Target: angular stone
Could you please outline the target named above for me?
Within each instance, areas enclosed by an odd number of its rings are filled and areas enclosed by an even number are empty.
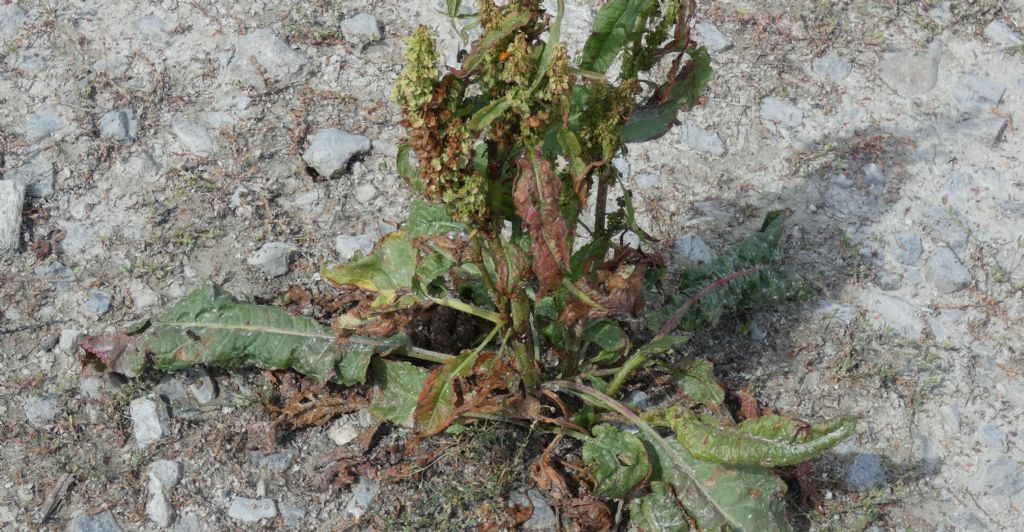
[[[511,508],[516,506],[532,508],[532,513],[530,518],[521,526],[521,530],[538,532],[554,530],[558,529],[558,518],[542,494],[537,489],[531,489],[526,492],[518,491],[513,493],[509,498],[508,504]]]
[[[686,124],[682,127],[680,135],[682,142],[697,152],[708,154],[717,157],[722,156],[725,152],[725,145],[717,133],[710,132],[692,124]]]
[[[55,193],[55,178],[56,174],[53,161],[41,155],[36,155],[25,164],[4,174],[4,179],[23,184],[26,188],[26,194],[31,197],[48,198]]]
[[[980,439],[993,449],[1000,452],[1004,453],[1008,452],[1008,444],[1007,435],[1002,431],[993,425],[989,424],[986,424],[979,429]]]
[[[171,127],[172,132],[177,138],[184,151],[189,154],[204,156],[209,155],[216,151],[216,145],[212,137],[205,127],[197,122],[190,120],[182,120],[174,123]]]
[[[166,405],[159,399],[148,397],[144,397],[133,400],[130,404],[130,411],[133,424],[133,430],[138,448],[144,448],[170,434],[169,421],[169,416]]]
[[[925,279],[941,292],[952,293],[968,288],[973,280],[972,275],[949,248],[941,247],[928,259],[924,269]]]
[[[709,264],[714,261],[717,257],[715,253],[699,236],[692,234],[686,234],[679,238],[675,243],[673,249],[673,255],[675,259],[684,265],[697,265]]]
[[[274,472],[284,472],[292,465],[295,455],[294,451],[284,451],[270,452],[254,451],[250,452],[250,461],[255,465]]]
[[[121,143],[127,143],[132,141],[136,138],[138,122],[134,111],[130,109],[108,111],[100,118],[99,125],[99,131],[100,137],[106,139]]]
[[[202,368],[190,368],[185,371],[185,376],[188,381],[188,389],[191,394],[198,404],[204,405],[209,403],[214,400],[217,396],[218,391],[216,383],[206,370]]]
[[[353,490],[352,495],[345,507],[345,514],[350,518],[354,520],[360,519],[368,510],[374,499],[378,494],[380,490],[380,486],[379,481],[363,476]]]
[[[300,526],[305,518],[307,512],[305,508],[288,502],[282,502],[278,504],[280,513],[287,528],[296,528]]]
[[[263,519],[269,519],[277,516],[277,509],[274,501],[267,498],[256,499],[240,497],[235,497],[230,506],[228,512],[228,516],[240,522],[249,524],[256,523]]]
[[[886,182],[887,178],[879,165],[875,163],[867,163],[862,169],[864,182],[873,187],[883,186]]]
[[[987,463],[975,479],[977,489],[987,496],[1013,496],[1024,490],[1024,468],[1009,456],[1001,456]]]
[[[240,39],[236,45],[234,54],[226,70],[229,77],[260,91],[268,90],[262,71],[275,81],[288,84],[295,80],[303,71],[308,60],[302,53],[294,50],[269,28],[261,28],[247,34]]]
[[[95,514],[81,514],[74,517],[68,527],[68,532],[121,532],[122,530],[110,510],[108,510]]]
[[[978,114],[989,110],[998,105],[1007,89],[1005,85],[995,80],[971,74],[964,75],[953,91],[953,95],[960,105],[961,109],[969,113]]]
[[[703,22],[697,22],[694,27],[695,39],[698,43],[703,45],[713,52],[720,52],[728,50],[733,47],[733,42],[715,26],[709,23]]]
[[[998,20],[995,20],[985,27],[984,33],[987,38],[995,45],[1001,49],[1009,49],[1024,45],[1024,39],[1003,22]]]
[[[179,517],[172,528],[172,532],[203,532],[209,529],[201,519],[196,514],[189,513]]]
[[[10,181],[0,180],[0,259],[10,257],[17,253],[20,243],[22,214],[26,193],[26,187],[21,183]]]
[[[875,284],[884,291],[893,291],[898,290],[901,286],[901,277],[897,274],[883,270],[878,272],[875,278]]]
[[[365,204],[373,200],[377,195],[378,191],[372,184],[364,184],[357,187],[355,191],[355,198],[359,203]]]
[[[907,49],[884,53],[879,63],[879,75],[886,84],[900,95],[906,97],[914,97],[922,95],[930,91],[936,85],[938,78],[938,68],[941,60],[943,44],[941,40],[936,39],[927,50]]]
[[[31,144],[45,139],[57,133],[66,125],[64,119],[56,106],[48,104],[39,107],[29,116],[26,123],[25,132],[26,138]]]
[[[795,128],[801,124],[803,116],[803,112],[797,107],[791,103],[781,98],[771,96],[763,99],[760,110],[760,116],[765,120],[776,123],[784,127]]]
[[[281,276],[287,273],[289,269],[289,262],[288,258],[292,246],[288,244],[280,242],[270,242],[263,245],[248,258],[247,263],[261,270],[268,276],[272,278]]]
[[[181,477],[182,469],[181,464],[168,460],[160,460],[150,465],[148,487],[149,497],[145,509],[148,517],[160,526],[165,527],[169,526],[173,520],[175,514],[174,509],[170,502],[171,494]]]
[[[847,468],[845,480],[847,485],[852,489],[859,491],[868,491],[874,488],[883,487],[886,483],[886,476],[882,460],[880,455],[873,453],[858,453]]]
[[[44,428],[54,419],[59,411],[59,398],[53,394],[44,394],[44,395],[29,397],[25,402],[23,406],[24,412],[27,420],[34,428]]]
[[[848,60],[840,56],[835,51],[830,52],[818,58],[813,61],[813,67],[814,72],[821,76],[836,82],[843,80],[852,72],[852,63]]]
[[[921,238],[917,234],[910,232],[904,232],[896,235],[894,239],[894,256],[897,261],[905,265],[914,265],[918,263],[923,253],[923,247]]]
[[[363,136],[355,135],[333,128],[320,130],[310,140],[310,145],[304,153],[302,159],[320,175],[328,178],[337,176],[345,169],[354,155],[371,150],[371,143],[369,139]]]
[[[358,438],[364,428],[359,425],[357,416],[351,415],[339,417],[331,426],[328,431],[328,436],[335,444],[340,446],[351,442]]]
[[[335,248],[340,260],[345,261],[351,260],[357,253],[368,254],[373,248],[378,239],[376,235],[367,232],[366,234],[354,236],[348,235],[340,235],[336,237],[335,244]]]
[[[352,17],[345,19],[341,22],[341,29],[344,36],[348,40],[363,42],[375,42],[381,40],[382,37],[378,21],[374,16],[367,14],[359,14]]]
[[[0,38],[5,39],[11,39],[17,35],[26,17],[25,10],[14,4],[0,5]]]
[[[110,309],[112,301],[112,297],[110,293],[100,290],[94,289],[90,291],[88,300],[84,303],[82,308],[88,313],[98,317],[107,313]]]

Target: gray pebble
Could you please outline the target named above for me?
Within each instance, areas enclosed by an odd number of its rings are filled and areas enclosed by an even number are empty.
[[[775,123],[785,127],[796,128],[801,124],[803,116],[803,112],[797,107],[791,103],[778,97],[771,96],[763,99],[760,110],[760,115],[762,119]]]
[[[12,257],[17,252],[20,245],[22,213],[27,188],[21,183],[10,181],[0,180],[0,258]]]
[[[286,450],[284,451],[270,452],[254,451],[250,452],[250,461],[255,465],[274,472],[284,472],[292,465],[295,455],[293,451]]]
[[[682,142],[697,152],[703,153],[717,157],[722,156],[725,151],[725,145],[717,133],[710,132],[692,124],[685,124],[681,130],[681,138]]]
[[[541,493],[535,489],[531,489],[525,493],[519,491],[512,494],[509,498],[509,506],[513,506],[532,507],[533,511],[531,517],[522,525],[521,530],[538,531],[542,531],[557,530],[559,522],[556,515],[551,507]]]
[[[201,368],[190,368],[185,371],[185,376],[189,380],[188,389],[197,402],[202,405],[207,404],[214,400],[217,396],[218,391],[216,383],[205,369]]]
[[[679,238],[675,243],[673,249],[673,255],[676,261],[686,266],[697,264],[708,264],[714,261],[718,257],[715,253],[699,236],[692,234],[686,234]]]
[[[645,410],[652,407],[649,396],[647,393],[641,390],[633,390],[625,400],[626,403],[631,405],[640,410]]]
[[[918,263],[923,253],[923,247],[921,238],[917,234],[910,232],[904,232],[896,235],[894,239],[894,255],[897,261],[905,265],[914,265]]]
[[[927,50],[907,49],[888,52],[883,55],[879,63],[879,75],[886,84],[900,95],[908,98],[922,95],[930,91],[936,85],[938,78],[938,70],[942,55],[943,41],[936,39]]]
[[[23,407],[27,421],[34,427],[38,429],[46,427],[56,416],[59,411],[59,398],[53,394],[43,394],[45,395],[31,397],[25,400]]]
[[[171,127],[172,132],[177,138],[183,150],[188,154],[204,156],[209,155],[216,151],[216,145],[212,137],[205,127],[197,122],[190,120],[182,120],[174,123]]]
[[[863,180],[872,187],[878,187],[882,186],[886,183],[887,178],[879,165],[875,163],[868,163],[862,167]]]
[[[355,236],[345,235],[340,235],[335,238],[335,248],[339,258],[343,261],[349,261],[358,253],[365,255],[371,251],[377,241],[376,235],[369,233]]]
[[[875,278],[875,284],[884,291],[893,291],[898,290],[901,286],[901,278],[898,274],[885,270],[883,270],[878,272]]]
[[[69,532],[121,532],[122,530],[110,510],[106,510],[96,514],[81,514],[74,517],[68,527]]]
[[[150,465],[148,489],[149,497],[145,509],[148,517],[160,526],[165,527],[169,526],[173,520],[175,513],[170,501],[173,489],[181,479],[182,467],[180,463],[168,460],[160,460]]]
[[[997,451],[1005,453],[1008,452],[1008,444],[1007,435],[1002,431],[993,425],[989,424],[986,424],[979,429],[980,438],[989,446]]]
[[[345,19],[341,22],[341,29],[343,34],[347,40],[362,42],[375,42],[381,40],[382,37],[378,21],[374,16],[367,14],[359,14],[352,17]]]
[[[47,104],[37,108],[28,118],[25,129],[25,134],[26,138],[31,144],[45,139],[57,133],[65,126],[65,122],[57,107],[53,105]]]
[[[338,129],[330,128],[321,130],[310,139],[310,144],[302,157],[305,162],[323,177],[335,177],[344,171],[353,156],[371,150],[371,143],[369,139],[362,136],[350,134]]]
[[[42,155],[36,155],[25,164],[4,174],[5,179],[25,185],[27,196],[42,198],[50,198],[55,192],[55,171],[53,161]]]
[[[108,111],[100,118],[99,125],[99,137],[121,143],[127,143],[132,141],[136,138],[138,122],[134,111],[130,109]]]
[[[270,242],[265,244],[251,255],[247,260],[248,264],[257,268],[263,272],[269,277],[273,278],[281,276],[287,273],[289,269],[289,262],[288,258],[292,246],[288,244],[279,242]]]
[[[969,287],[973,279],[971,273],[965,268],[957,257],[949,248],[941,247],[934,252],[925,265],[925,279],[941,292],[948,293],[956,292]]]
[[[306,509],[300,506],[287,502],[282,502],[277,505],[281,515],[287,528],[296,528],[300,526],[305,518],[307,513]]]
[[[293,49],[270,29],[262,28],[251,32],[240,38],[235,48],[235,52],[226,70],[227,76],[260,91],[268,90],[262,71],[272,79],[286,84],[295,80],[304,70],[308,60],[303,54]]]
[[[356,200],[360,203],[365,205],[374,199],[377,195],[378,191],[372,184],[364,184],[357,187],[354,195]]]
[[[345,507],[345,514],[352,519],[357,520],[363,516],[368,510],[373,501],[380,491],[380,485],[378,481],[364,476],[359,478],[359,481],[353,490],[352,495]]]
[[[840,56],[836,52],[832,51],[814,60],[813,65],[813,70],[817,74],[833,81],[838,82],[846,78],[852,71],[852,63],[848,60]]]
[[[96,289],[90,290],[88,299],[83,305],[83,309],[90,314],[98,317],[107,313],[110,309],[112,301],[112,296],[110,293]]]
[[[858,491],[868,491],[874,488],[883,487],[886,483],[886,476],[882,460],[880,455],[873,453],[858,453],[851,462],[846,472],[846,484],[852,489]]]
[[[715,26],[709,23],[703,22],[697,22],[694,27],[695,39],[698,43],[703,45],[713,52],[719,52],[728,50],[733,47],[733,42]]]
[[[984,33],[987,38],[994,44],[1001,49],[1009,49],[1024,45],[1024,39],[1017,33],[1011,29],[1003,22],[998,20],[995,20],[986,26]]]
[[[1000,82],[987,78],[971,74],[964,75],[953,91],[953,96],[959,103],[961,108],[965,111],[977,114],[990,109],[995,106],[1001,101],[1006,90],[1006,86]]]
[[[166,405],[160,399],[151,397],[143,397],[133,400],[130,404],[130,410],[133,426],[133,431],[138,447],[144,448],[170,434],[169,421],[169,416]]]
[[[976,479],[978,488],[983,494],[993,496],[1013,496],[1024,490],[1024,468],[1009,456],[1001,456],[986,464]]]
[[[235,497],[232,501],[228,511],[228,516],[238,521],[245,523],[256,523],[263,519],[269,519],[275,517],[277,513],[276,505],[273,500],[266,498],[256,499],[240,497]]]

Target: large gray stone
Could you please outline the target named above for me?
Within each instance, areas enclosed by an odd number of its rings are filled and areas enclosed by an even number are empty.
[[[886,476],[881,456],[874,453],[858,453],[848,466],[845,479],[848,486],[857,491],[868,491],[875,488],[883,487],[886,483]]]
[[[289,254],[292,246],[286,243],[278,242],[270,242],[265,244],[251,255],[247,260],[248,264],[257,268],[268,276],[272,278],[281,276],[287,273],[289,269]]]
[[[379,481],[362,476],[353,490],[352,495],[345,507],[345,514],[350,518],[356,520],[360,519],[368,510],[373,501],[380,491],[380,486]]]
[[[905,265],[914,265],[918,263],[923,253],[923,247],[921,238],[917,234],[910,232],[905,232],[896,235],[894,239],[894,255],[897,261]]]
[[[133,400],[130,404],[130,410],[133,426],[133,431],[138,447],[144,448],[170,434],[169,421],[169,416],[166,405],[160,399],[152,397],[143,397]]]
[[[949,248],[941,247],[934,252],[925,265],[925,279],[941,292],[950,293],[956,292],[969,287],[973,279],[972,275]]]
[[[771,96],[763,99],[760,110],[760,115],[762,119],[790,128],[796,128],[801,124],[803,116],[803,112],[793,104],[781,98]]]
[[[682,142],[697,152],[708,154],[717,157],[722,156],[725,151],[725,145],[717,133],[710,132],[692,124],[685,124],[681,130],[681,138]]]
[[[265,468],[270,471],[277,472],[284,472],[292,465],[295,456],[295,452],[288,450],[272,452],[254,451],[250,451],[250,461],[256,466]]]
[[[17,251],[20,244],[22,213],[26,192],[26,188],[22,183],[4,180],[0,180],[0,258],[12,257]]]
[[[182,468],[180,463],[168,460],[160,460],[150,465],[148,487],[149,497],[145,509],[148,517],[160,526],[165,527],[169,526],[173,520],[175,515],[174,509],[170,502],[173,490],[181,478]]]
[[[99,133],[101,138],[110,140],[121,143],[128,143],[132,141],[136,138],[138,122],[134,111],[130,109],[108,111],[99,119]]]
[[[277,516],[277,507],[273,500],[266,498],[257,499],[237,497],[233,499],[228,511],[228,516],[235,520],[249,524],[256,523],[263,519],[269,519]]]
[[[964,75],[953,91],[953,96],[959,103],[962,110],[975,114],[989,110],[999,104],[1006,90],[1006,86],[1002,83],[992,79],[971,74]]]
[[[19,31],[26,17],[25,11],[17,5],[11,4],[0,6],[0,38],[5,40],[15,37]]]
[[[39,107],[27,118],[25,129],[25,134],[26,138],[31,144],[45,139],[59,132],[66,124],[65,120],[56,106],[51,104],[47,104]]]
[[[45,395],[31,397],[26,400],[23,406],[24,412],[27,420],[34,428],[43,428],[51,423],[59,411],[59,398],[53,394],[43,394]]]
[[[351,260],[357,253],[368,254],[373,248],[378,239],[376,235],[372,233],[367,233],[360,235],[340,235],[336,237],[335,244],[335,248],[340,260],[345,261]]]
[[[303,160],[319,174],[324,177],[335,177],[344,171],[353,156],[371,150],[371,141],[364,136],[355,135],[333,128],[319,130],[310,140],[310,144],[302,156]]]
[[[815,73],[832,81],[838,82],[846,78],[851,72],[853,67],[850,61],[840,56],[836,52],[832,51],[812,61],[812,67]]]
[[[98,317],[107,313],[110,309],[112,301],[112,294],[101,290],[94,289],[90,291],[88,299],[83,305],[83,309],[88,313]]]
[[[226,70],[229,79],[240,82],[260,91],[264,91],[268,89],[263,73],[270,77],[273,82],[287,84],[293,81],[303,72],[308,60],[303,54],[293,49],[270,29],[261,28],[247,34],[240,39],[236,45],[234,54]]]
[[[1024,45],[1024,39],[1016,32],[1011,29],[1003,22],[999,20],[995,20],[985,27],[984,33],[987,38],[995,45],[1001,49],[1009,49]]]
[[[174,123],[170,128],[184,151],[189,154],[204,156],[209,155],[216,151],[217,147],[212,137],[206,128],[197,122],[190,120],[181,120]]]
[[[4,174],[5,179],[23,184],[26,188],[26,194],[31,197],[48,198],[54,194],[55,188],[55,171],[53,162],[44,155],[36,155],[23,165]]]
[[[345,19],[341,22],[341,29],[343,34],[347,40],[361,42],[375,42],[381,40],[382,37],[378,21],[374,16],[367,14],[359,14],[352,17]]]
[[[673,255],[676,261],[684,266],[708,264],[715,260],[717,256],[713,250],[698,236],[693,234],[686,234],[681,237],[674,243],[673,250]]]
[[[733,47],[733,42],[715,26],[709,23],[703,22],[697,22],[694,27],[695,40],[700,44],[704,45],[713,52],[719,52],[728,50]]]
[[[122,530],[110,510],[108,510],[95,514],[81,514],[74,517],[68,527],[68,532],[121,532]]]
[[[879,63],[879,75],[886,84],[900,95],[906,97],[913,97],[922,95],[930,91],[936,85],[938,78],[938,68],[941,60],[943,43],[937,39],[931,44],[927,50],[907,49],[888,52],[883,55]]]
[[[977,489],[987,496],[1013,496],[1024,490],[1024,469],[1018,462],[1007,456],[1001,456],[984,465],[975,480]]]

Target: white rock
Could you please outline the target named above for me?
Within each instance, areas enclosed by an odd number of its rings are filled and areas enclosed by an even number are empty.
[[[791,103],[778,97],[770,96],[763,100],[760,110],[760,114],[763,119],[786,127],[793,128],[797,127],[801,124],[803,116],[803,112],[797,107]]]
[[[138,448],[144,448],[170,434],[169,421],[169,416],[166,405],[159,398],[151,397],[144,397],[133,400],[130,404],[130,412],[133,424],[133,430]]]
[[[82,306],[83,310],[88,313],[98,317],[107,313],[110,309],[112,301],[112,294],[101,290],[94,289],[90,290],[88,299]]]
[[[14,4],[0,5],[0,38],[5,39],[10,39],[16,36],[26,17],[25,10]]]
[[[4,180],[0,180],[0,258],[12,257],[17,251],[20,244],[22,213],[26,192],[26,187],[21,183]]]
[[[946,247],[941,247],[935,251],[925,264],[925,279],[939,290],[946,293],[952,293],[968,288],[973,280],[971,273],[960,261],[953,251]]]
[[[277,513],[276,505],[273,500],[266,498],[256,499],[239,497],[233,499],[228,511],[228,516],[238,521],[245,523],[256,523],[263,519],[269,519],[275,517]]]
[[[508,501],[510,506],[520,506],[532,508],[532,513],[530,518],[526,522],[522,524],[521,530],[528,531],[543,531],[556,530],[558,527],[558,520],[556,515],[542,494],[537,489],[531,489],[525,493],[520,491],[514,493],[510,496]]]
[[[374,186],[370,184],[364,184],[357,187],[355,191],[355,199],[362,204],[366,204],[375,198],[378,192]]]
[[[198,404],[208,404],[216,398],[217,394],[217,386],[213,379],[205,369],[197,367],[198,368],[189,368],[184,372],[188,380],[188,389]]]
[[[45,395],[31,397],[26,400],[23,406],[24,411],[27,421],[34,427],[39,428],[43,428],[49,424],[56,416],[59,410],[59,398],[53,394],[43,394]]]
[[[715,26],[709,23],[703,22],[699,22],[694,25],[695,40],[700,44],[704,45],[713,52],[719,52],[728,50],[733,47],[733,42]]]
[[[836,52],[832,51],[812,61],[813,69],[815,73],[836,82],[843,80],[851,73],[853,66],[850,61],[840,56]]]
[[[338,129],[330,128],[321,130],[310,139],[310,145],[303,155],[303,160],[319,174],[324,177],[334,177],[340,174],[346,167],[351,158],[357,154],[371,150],[371,143],[368,138],[347,133]]]
[[[723,142],[717,133],[710,132],[692,124],[685,124],[681,131],[681,138],[682,142],[697,152],[705,153],[717,157],[723,155],[725,151],[725,147]]]
[[[216,151],[216,145],[212,137],[205,127],[197,122],[190,120],[181,120],[173,124],[171,128],[173,133],[177,138],[182,148],[186,153],[196,155],[209,155]]]
[[[59,132],[66,124],[64,119],[56,106],[48,104],[39,107],[29,116],[26,123],[25,132],[26,138],[31,144],[45,139]]]
[[[58,344],[58,349],[64,353],[72,353],[77,347],[78,340],[83,336],[82,332],[75,329],[61,329]]]
[[[26,186],[26,194],[32,197],[47,198],[53,195],[55,190],[55,174],[54,164],[50,159],[42,155],[36,155],[25,164],[5,174],[4,179],[21,183]]]
[[[137,132],[137,126],[138,122],[134,111],[130,109],[108,111],[99,119],[99,133],[101,138],[107,139],[121,143],[128,143],[135,139]]]
[[[287,84],[296,79],[303,71],[308,61],[303,54],[293,49],[270,29],[261,28],[247,34],[240,39],[236,45],[234,54],[226,70],[229,79],[241,82],[259,91],[264,91],[268,89],[260,70],[264,70],[268,76],[275,81]]]
[[[868,311],[867,317],[875,326],[892,332],[902,337],[915,339],[921,336],[925,324],[918,314],[918,308],[900,297],[882,292],[872,292],[865,295],[862,299],[862,304]]]
[[[160,295],[143,282],[136,282],[131,285],[130,292],[133,305],[133,309],[137,312],[141,312],[160,304]]]
[[[170,526],[175,514],[174,509],[170,503],[172,491],[181,478],[182,467],[179,463],[168,460],[160,460],[150,466],[148,487],[149,497],[145,508],[148,517],[162,527]]]
[[[922,95],[930,91],[937,84],[939,64],[941,60],[943,44],[941,40],[937,39],[930,45],[928,50],[907,49],[884,53],[879,63],[879,74],[883,81],[899,94],[908,98]]]
[[[366,255],[372,250],[378,238],[375,234],[369,233],[354,236],[348,235],[340,235],[336,237],[335,244],[335,248],[339,258],[343,261],[351,260],[355,256],[357,252]]]
[[[681,237],[674,243],[673,252],[674,258],[683,265],[708,264],[714,261],[717,257],[715,253],[699,236],[692,234],[686,234]]]
[[[994,20],[985,28],[984,33],[987,38],[994,44],[1001,49],[1005,49],[1014,48],[1018,46],[1024,45],[1024,39],[1017,33],[1012,30],[1003,22],[998,20]]]
[[[375,42],[381,40],[382,37],[377,19],[374,16],[366,14],[359,14],[341,21],[341,30],[346,39],[355,41],[366,42]]]
[[[352,519],[357,520],[363,516],[368,510],[370,505],[379,492],[380,488],[379,482],[364,476],[360,478],[359,482],[353,490],[352,496],[349,500],[345,508],[346,515]]]
[[[195,513],[189,513],[180,516],[172,528],[172,532],[203,532],[210,529]]]
[[[336,444],[340,446],[348,443],[358,438],[365,427],[358,414],[343,415],[333,422],[328,431],[329,438]]]
[[[251,255],[247,260],[248,264],[261,270],[268,276],[272,278],[281,276],[287,273],[289,269],[289,262],[288,257],[292,246],[288,244],[279,242],[270,242],[265,244]]]
[[[132,26],[140,35],[161,46],[167,46],[168,42],[168,33],[170,28],[167,22],[155,15],[150,15],[137,18],[132,22]]]

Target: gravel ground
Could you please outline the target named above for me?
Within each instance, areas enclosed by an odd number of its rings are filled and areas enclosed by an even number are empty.
[[[523,473],[539,440],[517,430],[482,426],[423,445],[422,463],[402,479],[382,483],[364,470],[348,487],[324,483],[324,458],[354,449],[344,435],[371,423],[356,411],[332,425],[299,430],[275,445],[266,440],[270,417],[261,405],[272,385],[261,373],[194,373],[126,382],[82,369],[75,343],[81,335],[107,333],[160,309],[207,280],[256,301],[273,302],[293,284],[317,287],[320,261],[347,258],[401,221],[411,195],[393,170],[400,113],[386,98],[401,66],[402,36],[424,23],[454,52],[458,38],[432,1],[251,1],[0,0],[0,442],[0,528],[78,530],[312,528],[463,528],[493,520],[509,501],[533,500],[537,529],[553,528],[558,518]],[[860,416],[858,435],[815,464],[815,478],[826,494],[826,513],[799,515],[801,526],[817,529],[1024,530],[1024,143],[1013,118],[1024,116],[1024,4],[1020,0],[959,2],[789,2],[706,2],[700,14],[699,39],[712,48],[716,75],[703,106],[680,118],[683,125],[657,141],[632,147],[626,159],[642,220],[677,263],[712,255],[756,228],[766,210],[782,208],[791,213],[787,260],[819,290],[816,300],[737,317],[687,347],[688,353],[712,358],[724,383],[749,390],[775,409],[814,420],[846,412]],[[569,1],[566,37],[578,52],[598,2]],[[377,467],[393,466],[408,433],[386,429],[373,458]]]

